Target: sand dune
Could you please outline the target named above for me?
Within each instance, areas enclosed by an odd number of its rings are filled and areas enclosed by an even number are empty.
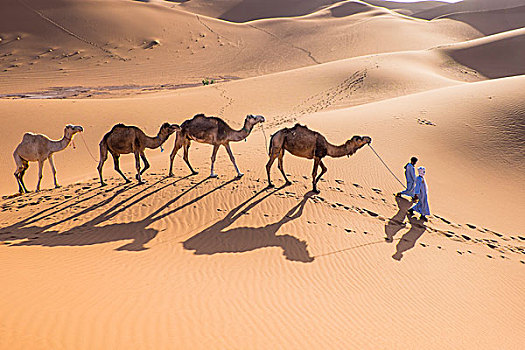
[[[525,29],[522,28],[462,43],[449,46],[441,50],[451,57],[456,61],[475,70],[481,74],[489,78],[498,78],[525,74],[525,67],[523,64],[525,57]]]
[[[296,0],[286,1],[273,0],[262,2],[255,0],[223,0],[219,1],[203,0],[191,0],[179,4],[178,7],[188,11],[233,22],[245,22],[258,19],[267,18],[284,17],[299,16],[311,13],[329,5],[340,2],[342,0],[316,0],[300,1]]]
[[[464,0],[456,3],[452,3],[414,13],[413,16],[415,17],[429,20],[443,16],[461,12],[480,11],[496,10],[500,9],[511,8],[523,5],[523,0],[501,0],[497,1],[487,0]]]
[[[75,87],[81,92],[87,89],[101,95],[129,90],[142,91],[177,88],[180,84],[199,84],[204,77],[218,80],[256,76],[351,57],[383,52],[424,49],[441,44],[477,38],[480,34],[469,26],[456,21],[447,20],[430,23],[412,20],[362,3],[347,2],[302,18],[274,19],[262,20],[239,25],[195,15],[156,4],[127,1],[82,2],[68,1],[55,3],[43,2],[31,3],[31,8],[24,7],[23,2],[11,7],[6,5],[1,16],[16,18],[16,24],[6,21],[0,28],[1,44],[6,52],[0,58],[0,68],[6,78],[0,82],[0,92],[5,93],[28,93],[58,87]],[[352,15],[348,8],[363,8],[369,10]]]
[[[521,5],[514,1],[467,0],[456,4],[429,3],[379,5],[379,1],[244,1],[18,0],[0,2],[0,114],[5,125],[0,130],[0,263],[5,267],[0,275],[0,349],[489,349],[520,349],[525,335],[523,268],[525,264],[525,114],[524,29],[505,30],[519,25],[519,18],[501,9]],[[219,179],[209,179],[211,146],[193,142],[188,157],[200,174],[192,176],[180,153],[174,160],[174,177],[166,177],[174,135],[161,148],[145,150],[151,167],[143,176],[146,184],[124,183],[108,159],[103,173],[108,185],[101,188],[96,171],[99,139],[116,123],[135,124],[154,137],[163,122],[180,123],[198,112],[220,117],[239,131],[247,114],[263,114],[267,122],[254,128],[247,140],[230,144],[244,177],[238,179],[227,153],[220,149],[215,166]],[[312,161],[285,154],[283,167],[293,185],[286,186],[276,165],[270,171],[276,188],[267,189],[266,161],[270,134],[299,122],[321,133],[335,145],[355,135],[369,135],[375,149],[397,177],[403,179],[403,165],[415,154],[426,168],[431,212],[428,222],[406,215],[411,202],[394,196],[402,187],[367,145],[350,157],[323,158],[328,170],[318,185],[321,194],[311,193]],[[58,140],[68,123],[82,125],[85,132],[74,136],[74,144],[54,155],[60,188],[55,189],[48,163],[44,165],[43,191],[18,195],[12,153],[25,131],[39,132]],[[121,169],[133,179],[134,156],[121,155]],[[38,165],[32,162],[25,178],[28,189],[35,189]],[[448,16],[428,21],[408,16],[417,11],[427,17]],[[216,80],[203,87],[204,78]]]
[[[450,3],[438,1],[428,1],[406,2],[401,2],[382,0],[366,0],[367,3],[375,6],[384,7],[406,15],[411,15],[415,13],[432,9],[445,5],[447,5]]]
[[[462,12],[445,15],[439,18],[448,18],[460,21],[470,25],[486,35],[488,35],[525,27],[525,5],[523,6],[493,10],[482,11]]]
[[[372,134],[375,146],[389,164],[399,164],[416,149],[428,169],[434,216],[426,226],[417,220],[402,223],[408,203],[403,199],[396,203],[391,194],[399,188],[372,153],[365,148],[350,159],[327,159],[329,170],[320,196],[304,196],[309,191],[309,162],[286,155],[285,166],[295,184],[287,188],[265,191],[264,137],[257,131],[244,143],[233,146],[246,176],[234,182],[232,165],[221,151],[218,162],[219,180],[206,180],[210,147],[193,147],[191,159],[204,174],[191,178],[180,157],[176,161],[176,179],[165,178],[166,155],[150,156],[153,166],[143,186],[125,185],[107,168],[108,188],[99,188],[96,180],[86,180],[60,189],[2,201],[2,261],[16,267],[2,275],[2,298],[12,301],[3,307],[5,331],[1,346],[14,348],[19,344],[72,348],[144,347],[237,347],[266,348],[270,343],[288,347],[369,347],[370,332],[383,334],[376,344],[403,344],[416,347],[428,345],[468,347],[472,342],[515,348],[521,340],[522,267],[521,212],[522,178],[520,140],[499,142],[508,119],[517,121],[523,110],[522,77],[517,77],[457,86],[358,107],[314,114],[301,120],[339,143],[351,134]],[[507,164],[499,156],[516,147],[516,159]],[[75,101],[49,101],[46,110],[63,107]],[[155,104],[142,104],[157,119],[160,95]],[[229,84],[223,87],[239,109],[239,102]],[[400,320],[385,330],[383,317]],[[272,172],[278,186],[282,183],[276,168]],[[95,101],[76,101],[82,104],[97,108]],[[418,337],[404,329],[418,326]],[[307,319],[310,327],[297,326],[298,321]],[[484,182],[471,182],[472,176],[485,178]],[[488,111],[501,109],[495,120]],[[11,331],[23,327],[27,336]],[[146,113],[133,106],[138,118]],[[462,135],[452,144],[450,135],[458,134]],[[498,172],[501,161],[509,171]],[[116,104],[117,99],[105,102],[106,107]],[[125,171],[132,169],[130,162],[124,162]],[[269,332],[244,331],[248,327]],[[355,333],[348,338],[348,324]],[[444,326],[449,336],[440,336]],[[468,95],[473,104],[463,103]],[[480,139],[490,144],[483,149]]]

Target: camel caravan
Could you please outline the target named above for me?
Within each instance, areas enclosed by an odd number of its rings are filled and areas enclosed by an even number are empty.
[[[145,148],[154,149],[161,147],[173,133],[177,135],[170,155],[168,176],[173,176],[173,162],[178,151],[183,148],[183,159],[193,175],[198,174],[189,163],[189,150],[191,141],[213,145],[211,160],[210,178],[218,177],[214,170],[214,165],[219,147],[224,146],[239,178],[244,175],[239,169],[229,143],[245,140],[251,133],[255,125],[266,122],[262,115],[247,115],[241,130],[235,130],[220,118],[198,114],[179,125],[167,123],[162,124],[157,135],[153,137],[146,135],[139,127],[115,124],[110,131],[104,135],[99,144],[100,157],[97,169],[99,174],[101,186],[105,186],[102,170],[109,152],[113,158],[115,171],[121,175],[127,184],[131,182],[120,169],[119,163],[120,155],[134,153],[137,183],[143,183],[142,176],[150,166],[145,154]],[[371,143],[371,138],[367,136],[354,136],[339,146],[329,143],[323,135],[297,123],[293,128],[284,128],[274,133],[271,137],[268,153],[270,159],[266,165],[269,189],[274,186],[271,180],[270,171],[275,159],[278,159],[278,167],[285,181],[286,186],[291,185],[283,168],[283,158],[285,150],[295,156],[314,160],[312,175],[312,192],[319,193],[317,185],[322,176],[326,173],[327,169],[322,160],[325,156],[336,157],[350,156],[365,145]],[[66,125],[63,138],[59,140],[52,140],[44,134],[25,133],[21,142],[16,148],[13,155],[17,167],[14,175],[17,181],[20,194],[29,192],[22,179],[29,166],[29,162],[38,162],[39,168],[36,192],[40,191],[43,164],[48,159],[54,178],[55,189],[59,187],[56,177],[56,171],[53,160],[53,154],[65,149],[71,142],[75,134],[83,131],[82,126]],[[322,171],[317,175],[319,166]],[[141,159],[144,165],[141,169]]]

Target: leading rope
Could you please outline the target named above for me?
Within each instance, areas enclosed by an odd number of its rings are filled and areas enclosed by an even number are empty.
[[[405,185],[392,171],[379,155],[370,144],[369,142],[368,145],[379,159],[392,175],[402,186],[406,186]]]
[[[91,152],[82,134],[80,132],[80,136],[86,148],[86,149],[93,160],[97,163],[100,161],[96,159]]]
[[[269,156],[269,151],[267,137],[264,130],[263,123],[259,124],[261,125],[261,129],[265,140],[266,151]]]

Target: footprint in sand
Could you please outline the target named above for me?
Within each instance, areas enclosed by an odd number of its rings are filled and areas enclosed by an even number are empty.
[[[417,122],[421,125],[436,126],[436,124],[429,120],[421,118],[417,118]]]
[[[371,216],[373,217],[377,217],[380,215],[376,213],[367,209],[362,209]]]

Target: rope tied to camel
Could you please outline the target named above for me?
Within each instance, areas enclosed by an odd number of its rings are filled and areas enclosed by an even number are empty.
[[[267,138],[264,128],[263,123],[260,123],[261,127],[261,130],[265,140],[265,145],[267,154],[269,155],[268,141]]]
[[[97,163],[100,161],[96,159],[91,152],[81,132],[80,135],[80,136],[84,144],[86,149],[93,160]]]
[[[382,163],[392,175],[402,186],[406,186],[405,185],[393,172],[388,166],[385,162],[380,156],[374,149],[369,142],[368,145],[374,153],[379,159]]]

